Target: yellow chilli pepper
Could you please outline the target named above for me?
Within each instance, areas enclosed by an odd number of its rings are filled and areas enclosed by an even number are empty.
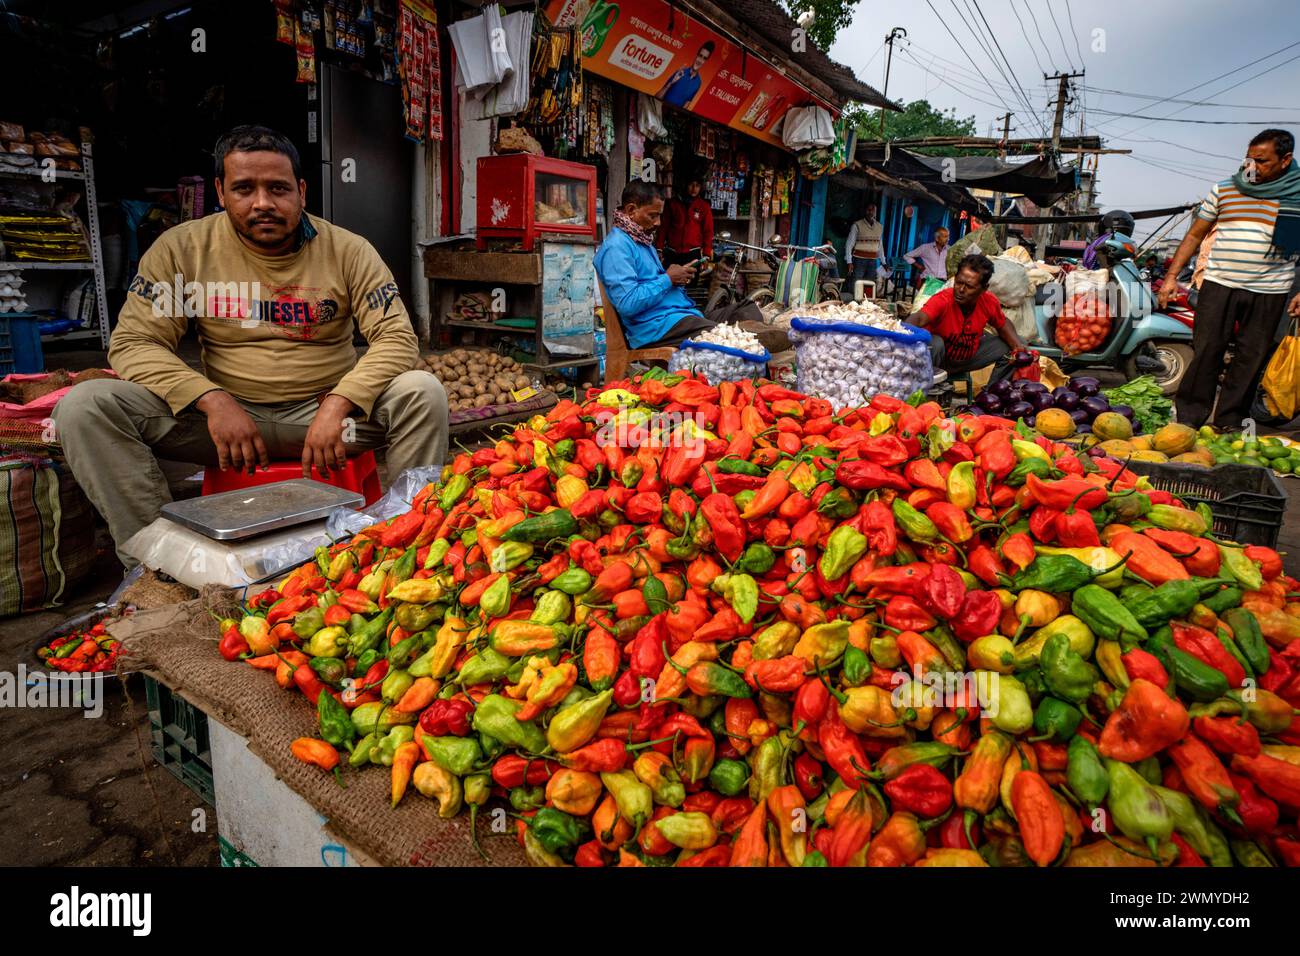
[[[1032,589],[1027,589],[1020,592],[1015,603],[1015,613],[1022,621],[1028,618],[1028,627],[1043,627],[1058,617],[1063,609],[1060,603],[1053,595],[1046,592]]]
[[[848,642],[849,623],[843,619],[837,621],[814,625],[803,632],[792,653],[810,663],[814,667],[826,665],[842,655]]]
[[[444,582],[438,577],[419,579],[409,579],[394,586],[388,593],[388,601],[393,602],[403,602],[415,604],[426,604],[437,600],[446,594],[446,588]]]
[[[584,480],[573,475],[564,475],[556,483],[556,499],[561,508],[568,508],[590,490]]]
[[[1031,666],[1038,660],[1044,644],[1054,633],[1063,633],[1068,637],[1070,649],[1087,659],[1092,655],[1095,643],[1095,636],[1083,621],[1072,615],[1063,615],[1051,621],[1015,647],[1014,654],[1015,661],[1018,668]]]
[[[844,691],[845,701],[838,704],[840,717],[847,728],[855,733],[884,738],[901,738],[907,736],[907,730],[893,703],[891,692],[882,688],[869,684],[858,687],[849,688]]]
[[[985,860],[974,850],[954,848],[931,848],[926,853],[925,857],[915,863],[915,867],[987,867]]]
[[[504,620],[497,623],[493,628],[489,638],[489,644],[494,651],[509,656],[520,657],[548,650],[556,646],[559,641],[554,626],[516,620]]]

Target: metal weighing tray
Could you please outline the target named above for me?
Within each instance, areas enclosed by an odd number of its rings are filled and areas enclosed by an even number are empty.
[[[269,531],[320,520],[337,507],[358,508],[364,504],[363,495],[310,479],[294,479],[167,503],[160,510],[164,517],[215,540],[243,540]]]

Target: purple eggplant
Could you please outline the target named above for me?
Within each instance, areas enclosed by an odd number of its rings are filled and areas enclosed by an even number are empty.
[[[1018,350],[1012,354],[1010,361],[1011,367],[1022,368],[1034,364],[1035,358],[1031,352],[1026,350]]]
[[[1034,407],[1036,411],[1041,411],[1053,407],[1055,403],[1051,394],[1046,392],[1036,392],[1029,394],[1027,401]]]
[[[1132,407],[1125,405],[1111,405],[1111,411],[1119,413],[1123,415],[1132,422],[1135,414]]]
[[[1071,418],[1077,426],[1090,422],[1090,418],[1087,412],[1081,408],[1068,411]]]
[[[1041,382],[1029,380],[1024,382],[1022,386],[1022,391],[1027,394],[1049,394],[1049,388]]]
[[[1099,396],[1090,396],[1082,399],[1080,403],[1080,409],[1086,413],[1090,421],[1098,415],[1102,414],[1111,410],[1109,403],[1103,398]]]
[[[1021,401],[1012,404],[1007,407],[1003,416],[1009,419],[1025,418],[1035,413],[1035,409],[1033,405],[1028,402]]]
[[[1011,395],[1013,388],[1013,383],[1007,379],[1003,379],[987,387],[985,391],[992,393],[1000,399],[1006,399]]]
[[[1064,388],[1058,388],[1053,393],[1055,407],[1071,413],[1078,408],[1082,399],[1075,393]]]
[[[984,411],[990,413],[995,413],[1000,411],[1003,406],[1003,400],[994,392],[987,389],[975,397],[975,404]]]
[[[1095,378],[1086,376],[1079,376],[1072,379],[1069,384],[1070,388],[1082,397],[1088,397],[1097,395],[1100,391],[1101,386],[1099,380]]]

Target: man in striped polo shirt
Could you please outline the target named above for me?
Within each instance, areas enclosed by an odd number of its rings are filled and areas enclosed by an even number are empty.
[[[1236,346],[1220,395],[1213,424],[1221,429],[1237,429],[1248,414],[1256,384],[1273,351],[1274,337],[1284,313],[1295,272],[1293,257],[1300,248],[1300,170],[1293,158],[1294,136],[1285,130],[1269,129],[1252,138],[1242,169],[1232,177],[1216,184],[1197,210],[1196,219],[1173,256],[1157,299],[1162,310],[1177,289],[1176,277],[1212,228],[1216,230],[1197,304],[1193,343],[1195,355],[1176,393],[1177,421],[1196,428],[1205,423],[1214,409],[1216,388],[1230,342]]]

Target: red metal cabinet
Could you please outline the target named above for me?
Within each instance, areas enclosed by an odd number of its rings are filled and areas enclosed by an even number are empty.
[[[521,241],[524,251],[531,251],[541,234],[595,237],[596,191],[595,168],[585,164],[522,153],[481,157],[477,162],[477,248],[486,250],[489,239],[515,239]]]

